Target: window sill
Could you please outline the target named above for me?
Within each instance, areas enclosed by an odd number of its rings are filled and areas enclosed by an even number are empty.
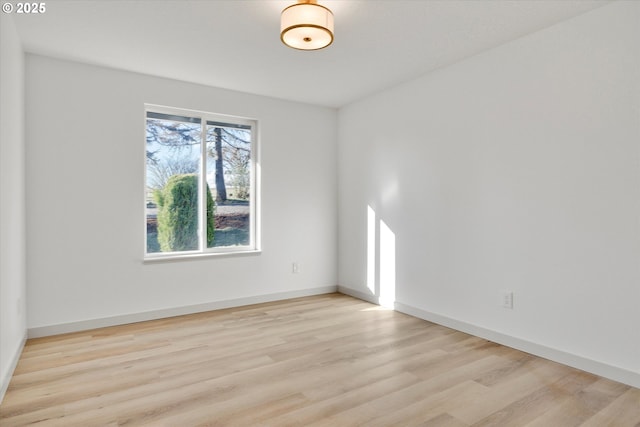
[[[175,254],[164,256],[160,255],[151,257],[145,257],[143,260],[143,264],[151,264],[167,262],[185,261],[203,259],[244,256],[251,256],[260,255],[262,251],[259,249],[251,250],[231,252],[212,252],[202,253],[180,254]]]

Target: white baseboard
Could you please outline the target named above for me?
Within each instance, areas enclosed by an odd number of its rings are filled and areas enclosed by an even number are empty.
[[[7,371],[3,373],[2,378],[0,378],[0,404],[3,400],[6,392],[23,350],[27,339],[27,335],[26,331],[17,350],[12,357],[12,359]]]
[[[28,338],[35,338],[93,329],[139,322],[215,310],[289,299],[337,292],[338,288],[334,285],[322,287],[254,296],[229,300],[219,301],[187,306],[177,307],[123,315],[45,326],[28,328]]]
[[[640,373],[607,364],[570,353],[488,329],[407,305],[396,301],[393,308],[397,311],[425,320],[482,338],[550,360],[610,379],[635,387],[640,389]],[[338,292],[379,305],[378,297],[338,285]]]

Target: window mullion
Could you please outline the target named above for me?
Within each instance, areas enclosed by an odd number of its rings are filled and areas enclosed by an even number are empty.
[[[199,250],[203,251],[207,249],[207,193],[206,176],[207,172],[206,165],[207,139],[207,127],[206,120],[202,117],[201,124],[201,142],[200,165],[199,183],[198,202],[198,216]]]

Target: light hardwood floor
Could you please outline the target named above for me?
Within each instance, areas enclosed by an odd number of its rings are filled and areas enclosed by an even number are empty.
[[[0,426],[119,426],[123,425],[166,426],[492,426],[640,426],[640,390],[524,353],[497,344],[339,294],[330,294],[185,316],[38,339],[28,341],[0,410]]]

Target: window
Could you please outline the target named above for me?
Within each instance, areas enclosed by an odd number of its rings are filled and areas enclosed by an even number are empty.
[[[257,220],[256,135],[256,122],[252,120],[186,110],[147,106],[146,115],[146,158],[145,191],[146,259],[163,258],[196,254],[258,251]]]

